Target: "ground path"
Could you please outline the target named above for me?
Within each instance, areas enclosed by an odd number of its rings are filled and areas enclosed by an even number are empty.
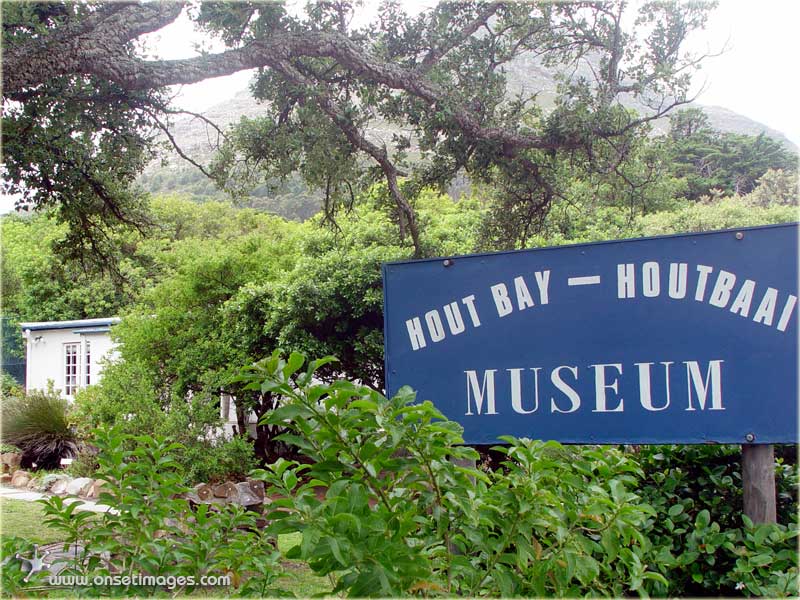
[[[33,501],[50,497],[52,495],[22,489],[4,486],[0,486],[0,498],[12,500]],[[107,505],[100,504],[94,501],[80,498],[66,497],[64,499],[65,504],[69,504],[75,502],[82,502],[75,511],[86,511],[98,513],[103,513],[112,509]]]

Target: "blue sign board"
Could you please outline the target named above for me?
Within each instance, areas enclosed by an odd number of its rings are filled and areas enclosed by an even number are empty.
[[[798,224],[735,230],[385,264],[383,268],[385,303],[385,360],[388,394],[393,394],[404,384],[418,391],[418,400],[431,400],[447,417],[463,424],[465,441],[471,444],[495,443],[500,435],[557,440],[564,443],[794,443],[798,442]]]

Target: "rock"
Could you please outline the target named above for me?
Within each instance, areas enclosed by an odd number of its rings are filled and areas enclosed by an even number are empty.
[[[81,477],[72,480],[68,485],[66,489],[66,494],[76,496],[85,494],[93,482],[93,479],[85,477]]]
[[[87,498],[93,499],[97,499],[104,490],[102,489],[109,484],[106,481],[101,479],[95,479],[89,488],[87,494]]]
[[[4,473],[0,474],[0,484],[6,485],[10,485],[12,480],[12,475],[9,473]]]
[[[194,486],[194,492],[200,500],[208,500],[212,497],[213,493],[212,487],[204,483],[201,483]]]
[[[211,496],[208,500],[203,500],[197,496],[197,495],[194,491],[190,491],[183,496],[192,505],[207,505],[212,510],[217,510],[215,509],[228,503],[228,499],[224,498],[219,498]]]
[[[217,485],[213,487],[213,493],[214,497],[221,498],[229,498],[231,495],[236,493],[236,487],[232,482],[228,481],[221,484]]]
[[[31,475],[29,472],[22,470],[18,470],[13,473],[11,484],[15,487],[26,487],[31,479]]]
[[[0,462],[5,465],[8,465],[10,472],[18,469],[21,463],[21,454],[13,452],[9,452],[0,454]]]
[[[70,479],[69,476],[60,474],[48,474],[43,477],[41,481],[42,491],[46,492],[51,491],[54,485],[59,481],[64,480],[68,481]]]
[[[263,496],[259,498],[250,485],[253,482],[242,482],[236,484],[236,488],[238,491],[238,498],[237,502],[243,506],[249,506],[258,505],[263,503]],[[263,487],[262,492],[263,494]]]
[[[178,532],[185,535],[190,535],[192,531],[188,524],[181,520],[167,517],[163,520],[165,524],[173,533]]]
[[[90,478],[90,482],[86,484],[82,487],[78,493],[79,496],[84,497],[88,497],[89,494],[91,489],[95,484],[95,480]]]
[[[40,492],[44,492],[44,487],[42,482],[42,478],[38,477],[33,477],[26,486],[28,490],[33,491]]]
[[[258,480],[248,479],[247,483],[250,488],[252,493],[256,495],[257,497],[263,501],[265,497],[265,490],[264,481]]]
[[[68,476],[63,476],[63,477],[54,482],[50,488],[50,492],[57,495],[63,495],[67,493],[67,490],[72,480],[72,478]]]
[[[231,486],[228,497],[223,499],[221,499],[229,503],[235,503],[240,504],[241,502],[239,491],[235,483],[229,482]]]

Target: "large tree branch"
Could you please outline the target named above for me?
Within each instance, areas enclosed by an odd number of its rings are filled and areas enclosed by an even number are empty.
[[[159,30],[175,20],[183,9],[183,2],[157,2],[149,3],[129,2],[116,5],[105,5],[83,19],[67,23],[46,37],[36,37],[22,44],[13,44],[3,48],[3,96],[15,100],[15,94],[47,82],[54,77],[69,75],[93,74],[93,65],[106,65],[106,71],[120,71],[114,76],[106,76],[113,81],[121,76],[127,62],[137,62],[129,56],[127,45],[133,40],[144,34]],[[114,60],[121,60],[120,69],[113,69]]]
[[[301,34],[283,34],[262,42],[252,42],[245,46],[218,54],[171,61],[130,61],[127,68],[122,68],[118,61],[106,65],[96,65],[94,74],[113,79],[127,89],[136,90],[182,83],[187,84],[248,69],[263,67],[277,68],[279,62],[301,57],[331,58],[360,78],[411,94],[432,106],[446,107],[462,131],[470,137],[502,146],[504,152],[528,148],[557,149],[552,143],[537,136],[523,134],[513,130],[484,126],[480,117],[459,103],[455,102],[447,91],[421,74],[394,64],[382,62],[344,36],[334,32],[308,32]]]
[[[445,109],[466,137],[496,146],[502,155],[513,157],[524,149],[567,150],[578,148],[580,140],[553,139],[522,133],[513,128],[487,126],[481,117],[462,103],[455,101],[448,91],[426,77],[426,70],[452,49],[452,43],[430,51],[416,71],[382,61],[340,32],[308,31],[301,33],[281,33],[222,52],[178,60],[143,60],[130,54],[128,43],[137,36],[160,28],[177,18],[183,8],[178,2],[130,3],[122,8],[99,10],[88,19],[102,20],[102,27],[89,28],[79,21],[75,32],[61,33],[45,43],[32,41],[6,50],[3,73],[4,96],[9,100],[23,99],[30,89],[55,77],[69,75],[89,75],[112,81],[129,91],[156,89],[177,84],[188,84],[245,70],[267,67],[283,71],[281,66],[298,58],[330,58],[362,80],[405,92],[438,109]],[[501,7],[500,2],[489,5],[453,39],[453,43],[467,38],[480,28]],[[612,60],[610,71],[617,70]],[[640,123],[650,118],[636,120]]]
[[[137,12],[118,11],[114,17],[130,16],[131,22],[125,27],[105,38],[106,27],[102,27],[103,41],[99,33],[71,38],[63,49],[53,48],[46,52],[40,52],[29,61],[17,49],[7,54],[3,71],[4,96],[12,100],[29,88],[43,83],[52,77],[83,74],[110,80],[130,91],[159,88],[177,84],[188,84],[245,70],[263,67],[276,68],[279,62],[301,57],[331,58],[359,77],[390,88],[407,92],[433,106],[447,107],[459,127],[470,137],[502,146],[506,154],[512,149],[537,148],[550,148],[550,144],[539,137],[501,128],[484,126],[479,117],[463,106],[453,101],[442,87],[426,79],[424,75],[390,63],[384,63],[338,32],[307,32],[300,34],[286,33],[216,54],[203,55],[187,59],[150,61],[138,59],[123,51],[122,41],[128,42],[131,32],[154,28],[160,23],[168,23],[179,15],[180,6],[159,4],[134,7]]]

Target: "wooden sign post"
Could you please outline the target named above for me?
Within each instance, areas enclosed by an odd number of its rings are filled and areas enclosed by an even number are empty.
[[[744,513],[755,523],[776,523],[776,497],[774,459],[774,447],[770,444],[747,444],[742,446],[742,472]]]

